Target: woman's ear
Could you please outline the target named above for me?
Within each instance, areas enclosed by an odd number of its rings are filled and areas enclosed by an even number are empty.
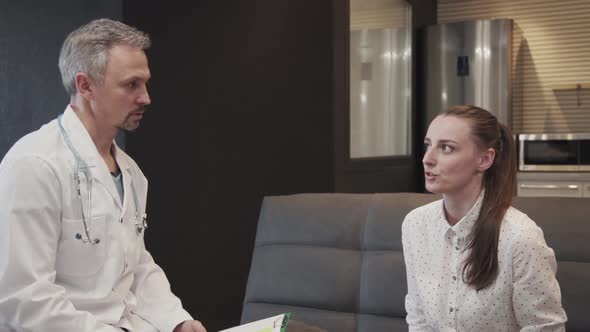
[[[478,161],[477,170],[481,172],[485,171],[490,168],[493,164],[495,157],[496,151],[492,148],[488,148],[488,149],[481,153],[481,154]]]

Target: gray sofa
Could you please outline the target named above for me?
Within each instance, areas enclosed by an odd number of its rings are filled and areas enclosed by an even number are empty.
[[[406,331],[404,300],[406,292],[406,280],[401,241],[401,225],[405,215],[412,209],[437,199],[437,195],[423,194],[397,193],[393,194],[303,194],[288,196],[266,197],[262,206],[242,315],[242,323],[284,312],[292,312],[292,319],[333,332],[353,332]],[[581,198],[518,198],[514,202],[514,206],[529,215],[543,229],[548,245],[555,250],[558,263],[558,279],[561,286],[563,304],[569,318],[567,331],[590,331],[590,200]]]

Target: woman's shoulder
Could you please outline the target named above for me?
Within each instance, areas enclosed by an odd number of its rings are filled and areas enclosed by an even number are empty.
[[[534,235],[544,237],[541,228],[525,213],[511,206],[507,211],[504,217],[501,233],[510,238],[516,241],[530,239]]]
[[[406,228],[411,226],[416,227],[422,225],[424,225],[435,218],[441,214],[442,208],[442,199],[440,199],[418,207],[410,211],[406,216],[402,224],[402,228]]]
[[[528,215],[512,206],[510,206],[506,212],[503,220],[504,224],[503,226],[507,227],[513,230],[528,230],[538,227],[536,224]]]

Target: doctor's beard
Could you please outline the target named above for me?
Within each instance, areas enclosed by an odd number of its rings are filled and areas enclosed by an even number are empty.
[[[146,107],[140,107],[128,113],[128,114],[123,122],[119,128],[119,129],[124,130],[130,132],[135,131],[139,126],[144,114],[146,111]]]

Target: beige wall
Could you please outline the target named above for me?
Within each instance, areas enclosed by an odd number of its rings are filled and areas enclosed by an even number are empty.
[[[438,23],[445,23],[477,19],[510,18],[514,20],[513,45],[512,100],[513,110],[513,130],[517,133],[545,132],[549,133],[590,132],[590,0],[438,0]],[[563,89],[578,83],[588,84],[588,89],[578,91],[574,89]]]
[[[406,0],[350,0],[350,30],[372,29],[393,28],[403,28],[411,25],[411,15],[410,6]]]

